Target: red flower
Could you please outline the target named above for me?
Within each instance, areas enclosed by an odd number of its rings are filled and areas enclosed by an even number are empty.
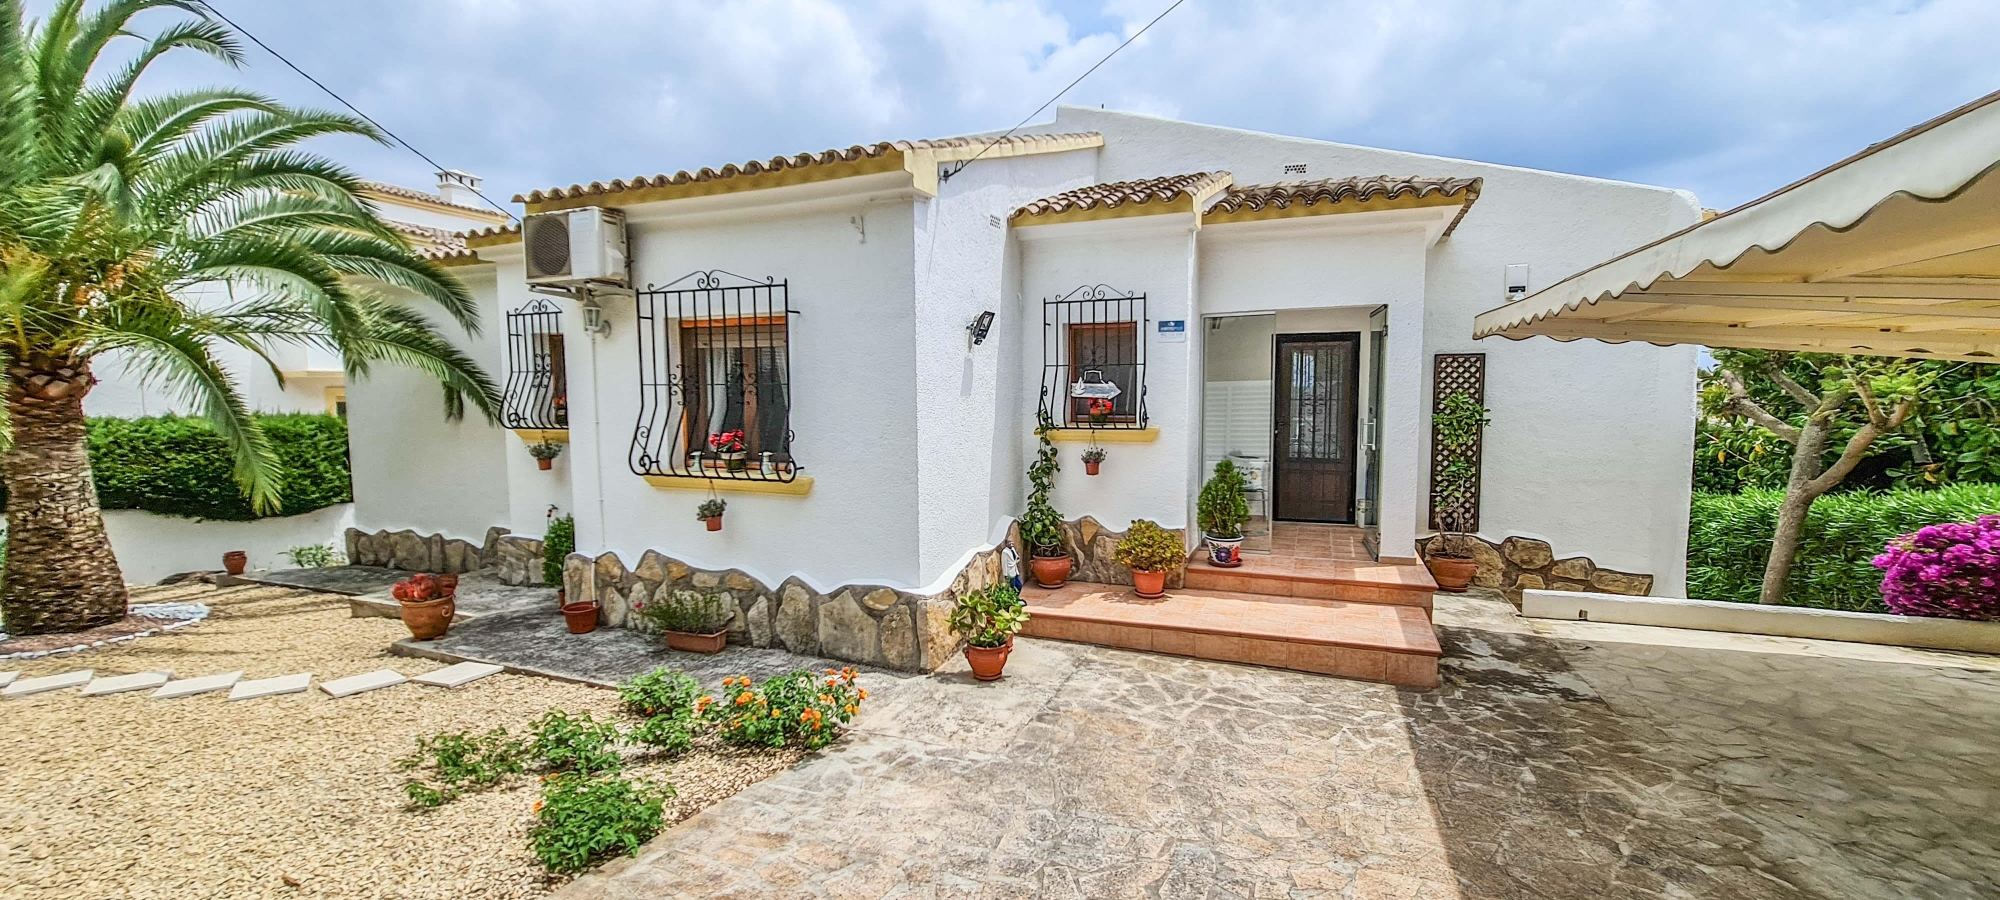
[[[1113,412],[1114,406],[1111,400],[1099,398],[1090,400],[1088,404],[1089,414],[1095,416],[1108,416]]]
[[[744,450],[744,433],[741,429],[732,431],[724,432],[711,435],[708,442],[712,449],[722,452],[738,452]]]

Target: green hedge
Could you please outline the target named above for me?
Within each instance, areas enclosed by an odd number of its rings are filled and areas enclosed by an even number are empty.
[[[222,440],[203,419],[167,416],[132,419],[94,418],[89,421],[89,452],[102,509],[137,509],[155,513],[208,519],[246,521],[259,518],[233,478],[231,456]],[[257,416],[280,460],[282,509],[276,515],[297,515],[352,500],[346,422],[339,417],[320,414],[265,414]]]
[[[1789,605],[1868,612],[1888,612],[1880,597],[1881,572],[1870,563],[1890,539],[1931,524],[1968,521],[2000,511],[2000,485],[1968,484],[1937,489],[1835,494],[1820,497],[1811,508],[1802,537],[1800,551],[1788,583],[1785,602]],[[1699,599],[1756,603],[1783,492],[1755,490],[1736,494],[1696,494],[1691,509],[1688,560],[1689,595]]]

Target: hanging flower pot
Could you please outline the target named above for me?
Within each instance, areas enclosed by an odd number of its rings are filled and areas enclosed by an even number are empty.
[[[1082,457],[1087,475],[1094,476],[1099,475],[1100,467],[1107,454],[1101,447],[1091,447],[1083,452]]]
[[[708,531],[715,532],[722,530],[722,520],[726,507],[726,501],[719,498],[712,498],[701,503],[697,511],[697,517],[703,521]]]
[[[547,471],[552,469],[553,459],[560,455],[564,448],[563,444],[547,441],[541,441],[528,446],[529,453],[536,459],[539,470]]]

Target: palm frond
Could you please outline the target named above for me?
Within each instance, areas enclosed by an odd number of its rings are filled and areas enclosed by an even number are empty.
[[[355,362],[384,361],[415,368],[437,379],[444,386],[446,417],[455,419],[463,416],[463,399],[469,396],[490,424],[498,424],[502,402],[500,390],[471,357],[440,336],[432,323],[418,312],[375,297],[363,296],[357,303],[369,316],[372,326],[362,345],[349,353],[350,372]]]

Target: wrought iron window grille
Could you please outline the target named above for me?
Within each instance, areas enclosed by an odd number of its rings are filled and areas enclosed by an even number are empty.
[[[1043,300],[1043,361],[1039,413],[1063,427],[1107,429],[1143,429],[1147,427],[1146,392],[1147,296],[1099,284],[1082,286],[1060,296]]]
[[[801,313],[789,307],[788,282],[769,278],[760,281],[720,270],[697,271],[668,283],[636,291],[640,406],[629,456],[630,470],[640,475],[791,483],[802,468],[792,456],[790,354],[791,321]]]
[[[506,386],[503,401],[503,421],[509,429],[566,430],[568,426],[566,363],[559,307],[549,300],[537,298],[506,315],[508,362]]]

